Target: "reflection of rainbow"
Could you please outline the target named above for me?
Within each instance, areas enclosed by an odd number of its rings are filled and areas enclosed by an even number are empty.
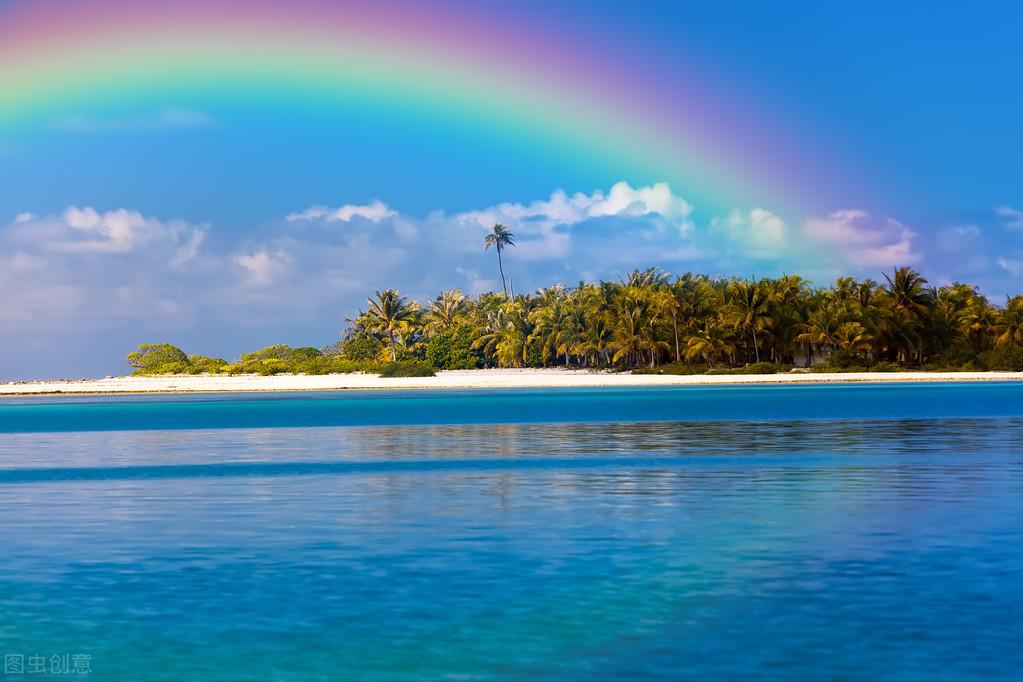
[[[176,0],[164,3],[111,0],[60,3],[43,0],[11,5],[0,11],[0,139],[30,132],[57,116],[137,110],[143,107],[232,102],[244,107],[262,96],[303,108],[328,100],[413,111],[428,132],[430,121],[440,120],[493,135],[505,135],[548,153],[577,154],[579,159],[641,180],[668,179],[684,194],[717,206],[761,203],[776,210],[809,210],[829,195],[807,156],[794,158],[795,142],[758,123],[746,104],[724,101],[720,86],[674,70],[670,82],[651,82],[643,65],[604,55],[590,41],[552,36],[509,20],[415,2],[342,4],[321,2]]]

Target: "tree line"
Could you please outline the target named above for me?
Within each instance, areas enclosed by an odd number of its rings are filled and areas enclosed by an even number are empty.
[[[833,369],[1023,369],[1023,296],[1017,295],[997,306],[968,283],[934,287],[914,269],[902,266],[878,280],[841,277],[828,287],[816,288],[798,275],[756,279],[714,278],[689,272],[676,277],[655,269],[635,270],[622,280],[549,286],[530,294],[485,293],[469,297],[454,288],[421,305],[390,288],[378,292],[348,321],[339,342],[323,349],[274,346],[244,355],[236,363],[186,354],[165,344],[154,344],[129,356],[129,362],[141,373],[182,372],[289,372],[374,371],[428,373],[433,369],[465,369],[491,367],[559,367],[666,372],[777,371],[814,364]],[[510,244],[510,232],[497,243]]]

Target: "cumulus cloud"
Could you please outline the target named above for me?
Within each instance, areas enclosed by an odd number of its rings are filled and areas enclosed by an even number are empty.
[[[770,256],[775,255],[788,244],[788,227],[781,218],[771,212],[761,208],[756,208],[749,211],[734,209],[727,217],[711,219],[711,229],[724,232],[731,241],[749,248],[752,256]]]
[[[234,262],[242,268],[246,274],[244,284],[252,286],[265,286],[273,283],[275,279],[286,271],[289,258],[285,252],[279,251],[272,253],[264,249],[249,253],[239,253],[234,256]]]
[[[150,216],[128,208],[107,210],[75,205],[55,214],[20,213],[0,229],[0,323],[17,331],[0,340],[0,351],[31,353],[33,345],[52,337],[54,329],[74,329],[78,337],[116,338],[127,346],[142,340],[170,340],[193,350],[229,355],[273,342],[327,344],[374,290],[391,287],[422,301],[451,286],[476,294],[501,288],[495,253],[483,251],[483,236],[496,221],[510,225],[517,244],[505,254],[505,271],[517,293],[560,282],[570,286],[583,279],[624,277],[632,268],[654,266],[677,272],[692,270],[715,275],[773,275],[794,271],[822,283],[839,274],[878,277],[879,270],[925,260],[932,281],[955,280],[972,267],[971,282],[1001,276],[994,294],[1009,290],[1023,270],[1020,247],[1005,243],[1018,233],[999,234],[1001,243],[984,243],[986,232],[972,223],[949,226],[917,244],[912,230],[894,219],[874,217],[864,210],[848,210],[793,223],[763,207],[736,209],[722,216],[696,219],[693,206],[664,183],[636,187],[620,182],[608,190],[570,194],[559,190],[537,201],[503,203],[460,213],[437,211],[424,216],[404,215],[381,201],[307,208],[237,234],[226,226],[212,227]],[[118,369],[127,347],[112,349],[104,372]]]
[[[164,221],[146,216],[137,211],[122,209],[100,212],[91,207],[70,206],[60,214],[40,217],[28,212],[20,213],[4,233],[7,239],[23,248],[68,253],[90,253],[129,254],[151,244],[159,244],[170,252],[170,262],[180,265],[195,257],[207,229],[205,225],[193,225],[181,220]]]
[[[854,265],[868,267],[882,267],[911,264],[919,260],[919,254],[913,250],[912,240],[915,234],[903,224],[891,218],[876,220],[865,210],[851,209],[834,212],[825,217],[812,217],[806,220],[803,226],[803,235],[820,246],[838,249],[847,261]]]
[[[676,241],[687,234],[691,228],[692,205],[682,197],[673,193],[667,182],[634,188],[626,182],[618,182],[606,193],[598,189],[590,194],[576,193],[570,196],[564,190],[555,190],[548,199],[537,200],[527,204],[507,202],[483,209],[464,212],[451,216],[454,221],[466,226],[488,229],[495,223],[504,223],[522,238],[518,250],[520,257],[528,260],[563,259],[576,247],[572,228],[583,223],[599,224],[600,219],[637,220],[647,229],[671,233],[668,238]]]
[[[509,225],[541,232],[558,226],[573,225],[592,218],[615,216],[658,216],[673,224],[683,233],[691,226],[690,217],[694,207],[683,198],[673,193],[668,183],[660,183],[634,188],[624,181],[614,184],[607,193],[597,190],[589,194],[577,193],[570,196],[562,190],[553,191],[549,199],[534,201],[528,204],[514,203],[504,203],[486,209],[458,214],[456,219],[467,222],[473,222],[488,228],[495,222],[503,222]]]
[[[1005,227],[1009,229],[1016,230],[1023,229],[1023,211],[1005,205],[995,208],[996,214],[1001,218]]]
[[[0,228],[0,324],[6,331],[0,338],[0,374],[3,378],[59,375],[90,370],[102,374],[121,368],[121,359],[135,342],[164,337],[196,326],[207,308],[215,307],[220,318],[228,308],[221,298],[231,285],[217,259],[204,252],[205,227],[178,220],[161,220],[123,209],[105,212],[86,207],[72,207],[58,214],[23,216]]]
[[[377,199],[368,204],[364,205],[348,204],[335,208],[330,208],[319,205],[308,208],[300,212],[291,213],[286,216],[286,220],[290,222],[323,220],[329,222],[350,222],[353,218],[360,217],[374,223],[378,223],[385,219],[394,217],[398,214],[385,204]]]

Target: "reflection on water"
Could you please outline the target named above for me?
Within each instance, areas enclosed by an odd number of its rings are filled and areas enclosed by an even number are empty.
[[[863,455],[868,454],[910,455],[949,451],[957,454],[1019,451],[1023,446],[1023,419],[939,419],[781,422],[712,422],[442,425],[178,431],[133,431],[9,434],[0,439],[0,462],[4,470],[47,467],[103,467],[237,463],[392,461],[508,460],[559,457],[594,461],[620,457],[765,456],[775,454]]]
[[[1023,419],[955,419],[534,424],[12,434],[0,438],[0,649],[11,652],[89,652],[97,679],[592,679],[625,678],[926,679],[1011,679],[1023,668]]]

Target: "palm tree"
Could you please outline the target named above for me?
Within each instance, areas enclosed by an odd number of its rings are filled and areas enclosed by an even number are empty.
[[[366,328],[370,331],[385,336],[388,340],[392,362],[396,360],[396,339],[407,333],[415,318],[418,308],[417,304],[409,302],[407,298],[401,296],[396,290],[388,289],[375,292],[377,298],[368,300],[369,309],[364,313],[360,313],[360,318],[364,319]]]
[[[897,358],[908,360],[911,352],[915,351],[917,361],[921,360],[922,351],[920,333],[923,321],[934,304],[933,293],[927,288],[928,282],[919,273],[909,267],[900,267],[891,276],[884,274],[888,284],[885,290],[891,305],[887,322],[891,347],[896,353]]]
[[[1023,295],[1018,295],[1008,299],[1005,307],[999,314],[996,328],[997,342],[1001,344],[1018,346],[1023,345]]]
[[[960,313],[959,318],[963,328],[963,332],[975,353],[979,354],[990,345],[990,340],[994,335],[997,322],[997,312],[987,299],[974,291],[965,307]]]
[[[799,324],[800,333],[795,337],[796,341],[807,345],[812,350],[830,350],[839,345],[842,334],[841,329],[842,325],[840,320],[835,314],[834,307],[825,305],[810,313],[807,322]]]
[[[669,274],[652,267],[644,270],[636,269],[629,273],[624,283],[626,286],[641,287],[659,288],[666,285],[669,280]]]
[[[701,359],[710,367],[714,367],[716,361],[723,355],[732,355],[735,351],[734,345],[731,341],[729,330],[715,319],[707,319],[702,326],[693,333],[687,340],[685,354],[686,360]]]
[[[751,333],[755,354],[755,361],[760,363],[760,355],[757,335],[757,331],[765,331],[771,323],[769,304],[770,300],[762,284],[752,280],[732,280],[727,288],[729,303],[732,319],[736,329],[742,329],[744,339],[747,332]]]
[[[913,269],[906,267],[900,267],[891,275],[883,274],[889,285],[884,289],[891,298],[896,310],[901,313],[913,318],[921,317],[934,302],[932,293],[927,289],[928,281]]]
[[[794,358],[796,342],[795,337],[798,332],[800,324],[806,320],[809,313],[809,300],[810,294],[809,283],[798,275],[783,275],[779,280],[766,280],[761,283],[768,291],[769,303],[769,315],[773,322],[772,335],[772,359],[777,362],[784,362],[788,358]]]
[[[687,273],[673,280],[657,269],[636,270],[619,280],[580,284],[571,290],[559,283],[531,294],[486,293],[469,300],[456,290],[444,292],[422,310],[390,288],[378,293],[343,332],[342,356],[361,361],[373,355],[392,362],[401,346],[431,357],[430,348],[460,344],[461,352],[469,351],[486,366],[538,366],[552,363],[569,367],[610,366],[629,369],[666,361],[742,364],[760,360],[792,364],[797,350],[805,347],[808,365],[818,353],[828,355],[836,365],[889,359],[902,363],[982,363],[993,347],[1023,346],[1023,295],[1008,299],[1002,307],[991,304],[974,286],[957,283],[935,288],[913,270],[902,267],[878,282],[839,277],[829,288],[815,289],[796,275],[758,279],[722,279]],[[485,245],[503,248],[514,243],[510,231],[496,224]],[[498,254],[503,283],[503,262]]]
[[[617,298],[611,315],[612,342],[610,346],[616,350],[611,361],[616,363],[624,359],[635,364],[641,361],[644,350],[650,353],[649,367],[654,367],[659,349],[668,346],[666,342],[657,339],[652,290],[631,285],[625,287]]]
[[[466,312],[467,306],[465,296],[457,289],[441,292],[443,293],[432,301],[426,315],[426,323],[428,331],[432,333],[443,331],[455,325]]]
[[[492,247],[496,248],[499,261],[499,268],[501,276],[503,291],[507,297],[507,287],[503,270],[502,253],[503,249],[507,246],[514,246],[513,233],[503,224],[499,223],[495,223],[491,232],[485,235],[484,239],[485,251]]]
[[[669,288],[665,287],[655,294],[655,307],[658,313],[666,318],[671,318],[676,363],[681,363],[681,353],[679,335],[679,316],[681,311],[681,307],[674,288]]]

